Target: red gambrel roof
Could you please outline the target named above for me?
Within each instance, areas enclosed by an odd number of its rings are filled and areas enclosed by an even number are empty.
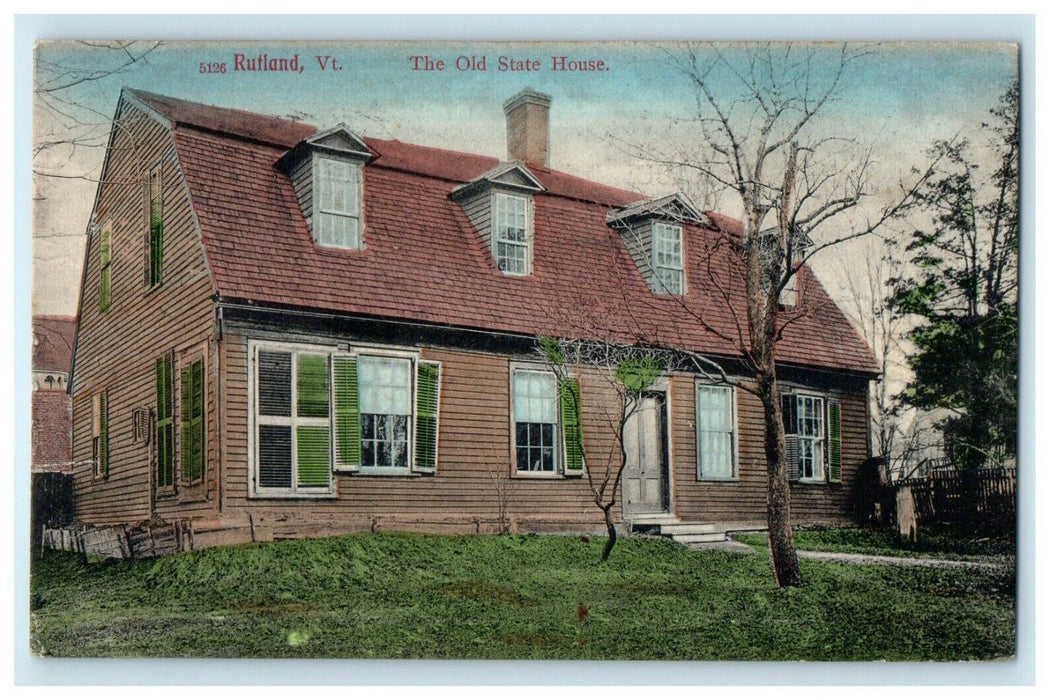
[[[711,214],[709,227],[686,225],[685,252],[689,292],[683,300],[652,294],[617,232],[606,224],[606,211],[642,200],[644,196],[552,170],[529,167],[547,191],[535,196],[534,273],[528,277],[504,276],[459,204],[449,197],[455,186],[471,181],[501,162],[494,158],[388,140],[363,139],[376,156],[364,171],[365,248],[356,252],[315,246],[288,176],[275,167],[284,152],[317,132],[314,127],[282,119],[196,104],[135,90],[127,91],[171,123],[178,157],[188,185],[217,289],[222,297],[259,303],[313,308],[340,313],[529,335],[589,336],[678,347],[719,355],[735,355],[745,317],[744,287],[729,245],[716,245],[721,237],[738,232],[736,220]],[[805,303],[785,330],[778,349],[780,361],[826,368],[874,373],[878,367],[871,351],[805,266],[801,279]]]

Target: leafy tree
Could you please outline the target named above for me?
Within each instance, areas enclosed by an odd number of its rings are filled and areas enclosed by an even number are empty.
[[[948,416],[940,422],[951,459],[962,468],[975,469],[1005,454],[1015,454],[1016,433],[1017,327],[1017,256],[1019,232],[1019,86],[1014,84],[1005,91],[998,106],[992,109],[993,122],[982,125],[988,137],[986,149],[976,150],[970,138],[957,138],[935,143],[931,152],[938,162],[915,198],[917,206],[930,217],[930,226],[914,231],[907,250],[911,255],[911,273],[892,283],[891,307],[919,324],[909,333],[915,347],[909,362],[916,376],[901,396],[903,403],[923,409],[946,409]]]

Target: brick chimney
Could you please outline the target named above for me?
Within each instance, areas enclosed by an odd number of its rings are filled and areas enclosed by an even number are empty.
[[[517,160],[536,167],[549,168],[549,109],[551,102],[551,96],[529,89],[524,89],[503,104],[507,120],[508,159]]]

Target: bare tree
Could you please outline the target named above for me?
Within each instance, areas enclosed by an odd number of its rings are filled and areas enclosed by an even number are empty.
[[[153,53],[162,45],[160,41],[86,41],[70,42],[69,47],[78,51],[62,52],[63,44],[55,44],[37,48],[34,81],[34,108],[36,113],[37,133],[34,142],[34,174],[39,177],[75,179],[89,179],[91,170],[84,173],[70,172],[69,165],[75,158],[78,151],[85,149],[105,149],[108,143],[112,116],[91,106],[88,91],[96,85],[145,65]]]
[[[608,537],[601,556],[602,561],[607,561],[616,543],[617,533],[612,511],[616,503],[628,457],[625,430],[630,420],[640,411],[644,394],[669,365],[672,355],[668,351],[614,343],[584,340],[570,340],[545,337],[538,340],[536,353],[549,365],[557,377],[561,399],[578,416],[582,415],[581,396],[576,383],[580,376],[598,377],[609,386],[606,408],[617,408],[615,413],[608,410],[602,412],[609,437],[608,450],[604,447],[589,455],[584,448],[584,433],[582,429],[565,439],[573,439],[583,461],[583,470],[595,504],[602,514]]]
[[[871,433],[873,437],[875,456],[882,458],[886,467],[890,467],[905,432],[901,425],[905,410],[896,399],[905,386],[910,371],[906,361],[908,348],[904,347],[905,329],[888,301],[888,283],[902,275],[902,261],[899,248],[894,240],[871,241],[865,243],[857,257],[862,264],[854,267],[846,257],[841,260],[841,267],[852,310],[851,319],[880,361],[880,375],[871,387]]]
[[[737,270],[735,276],[745,288],[744,308],[729,302],[737,333],[721,333],[713,320],[694,314],[703,329],[733,345],[749,381],[733,378],[705,356],[693,355],[694,362],[720,380],[739,386],[761,400],[765,426],[765,452],[768,471],[768,535],[772,565],[779,587],[800,585],[801,578],[790,518],[790,494],[775,350],[784,330],[804,316],[804,309],[783,310],[783,292],[798,276],[801,266],[816,254],[850,240],[878,233],[906,210],[923,177],[908,186],[900,182],[895,195],[853,224],[849,215],[872,196],[872,150],[853,139],[822,130],[820,115],[837,100],[850,67],[871,54],[867,47],[778,44],[759,44],[742,46],[690,45],[665,53],[692,85],[695,109],[691,122],[698,148],[676,156],[661,154],[650,148],[638,148],[638,156],[670,168],[694,172],[739,199],[743,213],[740,236],[718,236],[715,251],[729,256]]]

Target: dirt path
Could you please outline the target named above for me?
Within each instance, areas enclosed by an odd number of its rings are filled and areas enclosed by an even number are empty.
[[[800,558],[807,559],[858,564],[886,564],[906,566],[940,567],[957,568],[997,568],[1001,565],[995,561],[973,560],[958,560],[923,557],[910,557],[833,552],[805,551],[798,551]]]
[[[862,554],[856,553],[812,551],[798,550],[798,554],[801,559],[817,560],[853,564],[879,564],[907,566],[962,568],[999,568],[1003,564],[993,559],[970,559],[958,560],[927,557],[918,557]],[[731,540],[723,542],[691,545],[692,548],[707,551],[722,551],[752,554],[757,551],[751,546]]]

